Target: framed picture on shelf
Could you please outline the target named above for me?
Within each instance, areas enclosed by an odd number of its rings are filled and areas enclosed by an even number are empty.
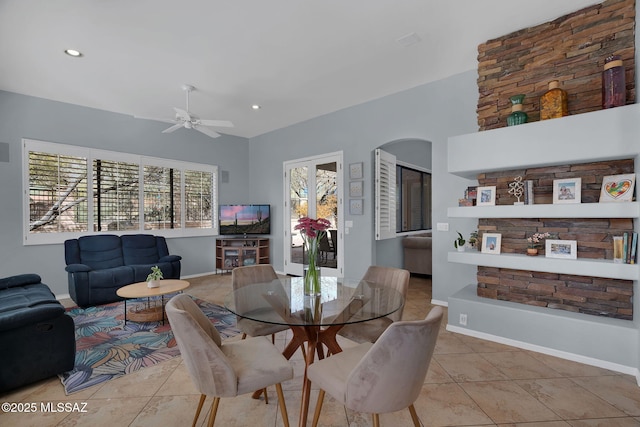
[[[623,174],[621,175],[616,175],[606,176],[603,178],[599,202],[627,202],[632,201],[635,183],[635,174]]]
[[[577,241],[573,240],[551,240],[547,239],[545,242],[545,257],[549,258],[572,259],[577,259]]]
[[[356,179],[362,179],[363,177],[363,162],[358,162],[356,163],[351,163],[349,166],[349,177],[351,180]]]
[[[349,183],[349,197],[363,197],[363,185],[364,181],[353,181]]]
[[[560,204],[581,203],[581,178],[570,178],[566,179],[557,179],[553,181],[553,204]]]
[[[496,197],[496,186],[485,186],[483,187],[477,187],[477,193],[476,206],[491,206],[495,205]]]
[[[482,253],[497,254],[501,253],[501,233],[484,233],[482,237],[482,244],[481,251]]]

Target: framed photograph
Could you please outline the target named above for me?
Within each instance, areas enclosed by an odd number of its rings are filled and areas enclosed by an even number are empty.
[[[557,179],[553,181],[553,204],[574,203],[581,203],[581,178],[571,178],[567,179]]]
[[[477,193],[476,206],[491,206],[495,205],[496,193],[496,186],[486,186],[484,187],[477,187]]]
[[[362,215],[363,213],[363,199],[351,199],[349,205],[349,211],[351,215]]]
[[[349,197],[363,197],[363,185],[364,181],[353,181],[349,183]]]
[[[356,163],[351,163],[349,166],[349,177],[351,180],[356,179],[362,179],[363,177],[363,162],[358,162]]]
[[[550,258],[573,259],[577,259],[577,241],[573,240],[550,240],[548,238],[545,242],[545,257]]]
[[[497,254],[501,253],[501,233],[484,233],[482,237],[482,244],[481,251],[482,253]]]
[[[635,182],[635,174],[624,174],[620,175],[616,175],[606,176],[603,178],[599,202],[607,202],[627,202],[632,201],[633,197]]]

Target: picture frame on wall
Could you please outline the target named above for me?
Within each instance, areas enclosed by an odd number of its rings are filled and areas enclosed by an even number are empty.
[[[581,203],[581,178],[569,178],[567,179],[557,179],[553,181],[553,204],[564,204]]]
[[[359,198],[363,197],[363,187],[364,181],[360,180],[361,181],[353,181],[349,183],[349,197],[355,198]]]
[[[485,186],[481,187],[477,187],[477,193],[476,206],[491,206],[495,205],[496,199],[496,186]]]
[[[545,257],[549,258],[572,259],[577,259],[577,241],[573,240],[551,240],[547,239],[545,242]]]
[[[599,203],[613,202],[630,202],[633,198],[635,183],[635,174],[622,174],[620,175],[612,175],[603,177]]]
[[[482,237],[482,243],[481,252],[491,254],[501,254],[501,233],[484,233]]]
[[[363,199],[351,199],[349,203],[349,211],[351,215],[362,215],[363,213]]]
[[[358,179],[362,179],[363,177],[363,162],[357,162],[355,163],[351,163],[349,166],[349,179],[351,180]]]

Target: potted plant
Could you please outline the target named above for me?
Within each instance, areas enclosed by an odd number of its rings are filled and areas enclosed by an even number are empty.
[[[542,240],[552,236],[547,231],[543,233],[535,233],[527,238],[528,246],[527,251],[527,255],[534,256],[538,255],[538,247],[541,243]]]
[[[156,288],[160,286],[160,280],[163,279],[163,274],[161,270],[158,266],[154,266],[152,267],[151,268],[151,272],[147,277],[147,284],[148,288]]]
[[[458,233],[458,237],[454,240],[454,246],[459,252],[463,252],[464,250],[464,246],[466,242],[466,240],[465,240],[460,232],[456,232]]]
[[[477,249],[478,233],[478,231],[475,231],[471,233],[468,241],[470,247],[476,249]]]

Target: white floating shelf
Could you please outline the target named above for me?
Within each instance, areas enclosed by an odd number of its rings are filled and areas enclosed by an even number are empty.
[[[636,218],[640,217],[640,203],[636,202],[622,202],[618,203],[597,203],[563,204],[513,205],[487,206],[459,207],[449,207],[447,213],[448,217],[457,218]]]
[[[640,265],[634,264],[618,264],[608,260],[579,259],[575,260],[567,259],[547,258],[543,256],[529,256],[521,254],[489,254],[473,251],[448,252],[448,262],[490,267],[547,272],[585,276],[630,280],[637,280],[640,276]]]

